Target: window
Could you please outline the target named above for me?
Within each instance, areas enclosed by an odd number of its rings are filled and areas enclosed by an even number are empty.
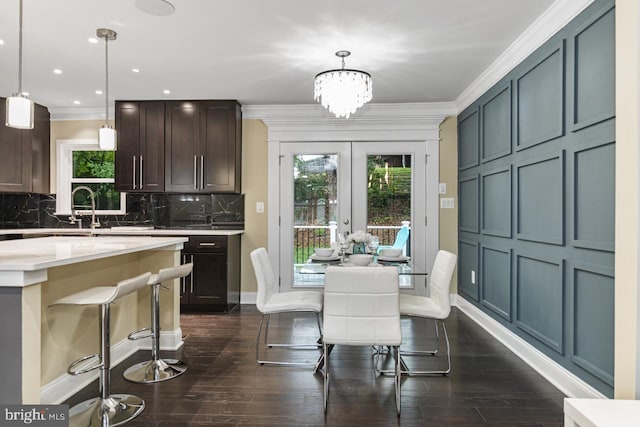
[[[97,140],[57,140],[57,185],[56,214],[65,215],[71,214],[71,194],[74,189],[80,186],[88,187],[95,193],[96,214],[125,214],[125,193],[121,193],[115,190],[115,151],[99,151]],[[91,200],[87,191],[79,190],[74,194],[73,209],[77,211],[86,213],[91,211]]]

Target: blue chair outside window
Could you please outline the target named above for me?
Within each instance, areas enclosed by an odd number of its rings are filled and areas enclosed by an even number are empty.
[[[406,255],[406,247],[410,234],[410,230],[408,226],[403,225],[398,232],[395,240],[393,245],[379,245],[378,252],[382,249],[387,248],[403,249],[403,254]]]

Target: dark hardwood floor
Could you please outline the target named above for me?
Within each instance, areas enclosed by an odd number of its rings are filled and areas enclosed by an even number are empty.
[[[165,357],[178,356],[190,366],[185,374],[169,382],[147,385],[129,383],[121,377],[125,368],[149,357],[149,352],[138,352],[112,370],[112,393],[132,393],[144,398],[147,406],[142,414],[127,425],[165,427],[200,426],[453,426],[563,426],[562,404],[564,395],[467,317],[454,308],[446,323],[452,348],[452,371],[449,376],[407,377],[402,380],[402,413],[399,419],[395,413],[393,378],[374,375],[370,348],[337,346],[331,355],[331,381],[328,410],[325,416],[322,401],[322,374],[313,375],[311,367],[258,366],[255,361],[255,337],[260,317],[254,306],[246,305],[227,314],[182,314],[181,321],[185,344],[181,352],[162,352]],[[303,314],[272,318],[270,329],[270,343],[294,337],[301,342],[313,342],[317,337],[314,317]],[[425,348],[434,335],[433,324],[422,320],[412,323],[403,318],[403,340]],[[318,351],[295,351],[273,348],[268,356],[314,361],[319,355]],[[72,405],[99,393],[95,382],[65,403]],[[423,361],[407,356],[409,366],[426,367],[425,363],[437,363],[441,357]]]

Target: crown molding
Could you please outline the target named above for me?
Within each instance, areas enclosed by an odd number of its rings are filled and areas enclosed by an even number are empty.
[[[243,119],[260,119],[266,122],[290,121],[307,122],[330,122],[338,125],[348,123],[381,120],[410,121],[419,119],[424,120],[442,120],[444,117],[458,113],[453,102],[436,102],[432,103],[369,103],[359,109],[348,119],[338,119],[319,104],[279,105],[242,105]]]
[[[559,31],[595,0],[557,0],[524,31],[488,68],[458,96],[454,102],[457,111],[461,112],[470,105],[538,48],[546,41]]]
[[[278,141],[328,141],[377,140],[439,140],[439,126],[446,116],[455,115],[457,111],[453,103],[411,103],[377,104],[366,104],[348,119],[338,119],[319,104],[289,105],[246,105],[242,107],[243,119],[261,119],[269,128],[269,140]]]

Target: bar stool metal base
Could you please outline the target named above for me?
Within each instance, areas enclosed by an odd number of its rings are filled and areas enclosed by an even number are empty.
[[[119,426],[131,420],[139,415],[143,410],[145,406],[144,400],[137,396],[126,394],[112,394],[107,399],[95,398],[83,402],[71,408],[69,412],[71,426],[93,427],[114,426]],[[108,421],[104,419],[107,416]]]
[[[151,360],[138,363],[126,369],[123,375],[126,380],[136,383],[154,383],[169,380],[183,374],[187,369],[187,365],[182,361],[175,359],[161,359],[157,360]]]

